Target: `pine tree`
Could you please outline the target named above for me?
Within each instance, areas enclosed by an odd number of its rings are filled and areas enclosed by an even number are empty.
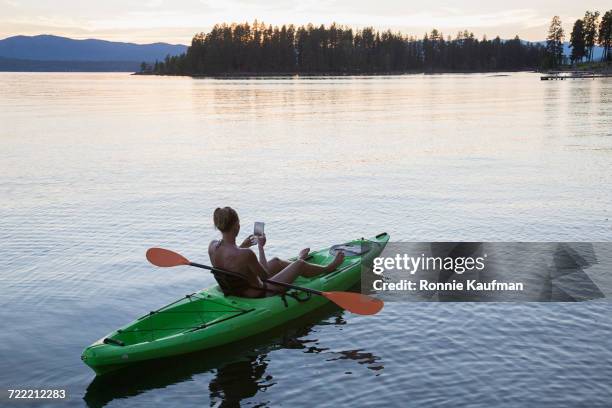
[[[612,60],[612,51],[611,53],[612,45],[612,10],[608,10],[603,16],[600,23],[599,28],[598,41],[599,45],[603,47],[602,61],[607,61]]]
[[[584,21],[584,41],[587,52],[586,53],[588,61],[592,61],[593,53],[593,49],[595,45],[597,39],[597,35],[599,12],[597,11],[592,12],[588,10],[585,14],[583,21]]]
[[[582,61],[585,55],[584,25],[582,20],[578,19],[574,24],[573,29],[571,33],[570,40],[570,46],[572,49],[571,53],[571,57],[572,63]]]
[[[561,20],[558,16],[554,16],[551,22],[548,33],[547,39],[547,43],[546,48],[549,55],[551,67],[555,67],[561,65],[563,57],[563,48],[564,32],[562,26]]]

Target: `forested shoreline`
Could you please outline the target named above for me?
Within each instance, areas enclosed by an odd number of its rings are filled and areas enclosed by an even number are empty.
[[[564,33],[558,16],[553,17],[545,44],[523,41],[518,36],[510,40],[477,38],[469,31],[459,32],[452,38],[435,29],[420,38],[390,31],[378,31],[370,27],[359,29],[334,24],[315,26],[311,24],[297,27],[293,25],[272,26],[259,22],[215,25],[209,33],[196,33],[186,53],[176,56],[167,56],[164,61],[141,64],[140,74],[205,76],[242,75],[348,75],[371,74],[474,72],[513,71],[559,68],[569,60],[573,64],[592,59],[594,44],[600,44],[604,49],[602,60],[611,60],[612,10],[605,13],[600,21],[598,12],[586,11],[584,20],[576,20],[570,41],[572,52],[570,59],[563,55]]]
[[[329,26],[273,26],[256,22],[252,23],[215,25],[210,32],[195,35],[186,53],[178,56],[169,56],[163,61],[141,65],[141,72],[162,75],[192,75],[307,74],[374,74],[389,73],[513,71],[537,68],[547,52],[543,45],[524,42],[517,37],[511,40],[502,40],[498,37],[492,40],[475,38],[474,34],[466,31],[458,33],[454,39],[446,37],[437,30],[433,30],[420,39],[388,31],[380,32],[368,27],[358,30],[333,24]]]

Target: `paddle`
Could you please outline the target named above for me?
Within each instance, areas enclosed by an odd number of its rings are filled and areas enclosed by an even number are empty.
[[[267,283],[288,288],[302,291],[317,295],[323,296],[340,307],[354,313],[364,315],[372,315],[377,313],[383,308],[384,304],[381,300],[365,295],[357,293],[336,291],[328,292],[312,289],[291,284],[266,279],[262,280]],[[173,251],[161,248],[151,248],[146,251],[146,256],[149,262],[159,267],[171,267],[183,265],[187,265],[201,268],[243,278],[240,274],[192,262],[181,255]]]

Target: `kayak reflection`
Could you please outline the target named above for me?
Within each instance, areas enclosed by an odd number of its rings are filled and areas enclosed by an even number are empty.
[[[219,367],[213,380],[209,383],[210,401],[210,406],[240,406],[240,400],[253,397],[260,391],[264,391],[273,384],[271,375],[265,375],[267,366],[267,354],[262,354],[255,356],[249,356],[248,360],[235,362]]]
[[[270,360],[269,352],[282,349],[301,349],[306,353],[328,353],[327,348],[320,346],[317,339],[306,338],[316,326],[327,325],[344,325],[343,311],[330,304],[289,324],[246,340],[218,348],[176,357],[147,362],[101,376],[95,377],[86,390],[84,399],[88,407],[103,407],[114,400],[129,398],[184,382],[197,381],[196,377],[207,373],[214,376],[208,383],[210,406],[239,406],[242,400],[250,398],[275,385],[274,377],[267,371]],[[330,353],[330,357],[326,361],[332,361],[350,359],[374,371],[382,370],[383,366],[380,358],[371,353],[360,350],[349,350]],[[202,395],[202,403],[206,404],[207,397]]]

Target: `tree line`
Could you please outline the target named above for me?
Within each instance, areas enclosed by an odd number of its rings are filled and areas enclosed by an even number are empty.
[[[584,17],[575,21],[570,36],[570,43],[571,53],[569,59],[572,64],[585,61],[589,62],[593,62],[593,50],[596,44],[601,46],[603,50],[601,61],[612,61],[612,53],[610,52],[612,47],[612,10],[606,11],[600,20],[600,11],[586,11]],[[563,47],[563,42],[565,37],[560,18],[556,15],[552,20],[549,29],[546,46],[547,54],[547,61],[550,66],[555,67],[564,64]]]
[[[216,24],[209,33],[197,33],[186,53],[176,56],[167,56],[164,61],[157,61],[153,64],[141,63],[141,72],[165,75],[204,75],[264,73],[339,74],[397,73],[408,72],[463,72],[508,71],[557,67],[566,63],[563,51],[565,36],[560,17],[554,16],[550,25],[545,46],[520,40],[518,36],[511,40],[476,38],[473,33],[466,31],[460,32],[452,39],[435,29],[420,38],[390,31],[377,31],[369,26],[360,30],[334,24],[315,26],[311,24],[297,27],[293,25],[273,26],[259,22],[236,24]],[[593,50],[596,44],[603,48],[602,61],[612,61],[612,9],[601,16],[598,11],[587,11],[583,18],[575,21],[570,37],[571,54],[568,62],[593,61]]]
[[[163,61],[158,61],[151,65],[144,63],[140,66],[143,72],[170,75],[202,75],[259,73],[344,74],[417,72],[472,72],[534,69],[540,66],[547,53],[545,46],[520,40],[518,36],[511,40],[476,38],[473,33],[466,31],[460,32],[453,38],[444,35],[435,29],[419,38],[390,31],[377,31],[372,28],[355,29],[334,24],[315,26],[311,24],[297,27],[293,25],[273,26],[256,21],[252,24],[219,24],[214,26],[210,32],[195,34],[186,53],[178,56],[169,56]]]

